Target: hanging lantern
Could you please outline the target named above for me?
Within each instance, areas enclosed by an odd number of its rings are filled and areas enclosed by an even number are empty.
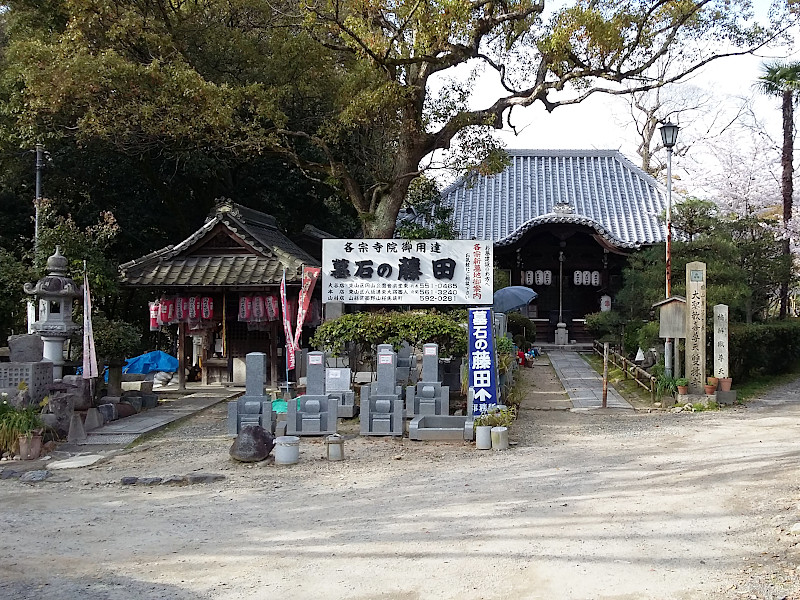
[[[159,318],[160,306],[158,301],[153,302],[149,302],[149,309],[150,331],[157,331],[159,328]]]
[[[209,320],[213,319],[213,297],[202,297],[201,304],[201,315],[200,315],[203,320]]]
[[[591,285],[597,287],[601,286],[600,285],[601,279],[600,272],[598,271],[592,271],[591,276]]]
[[[252,317],[252,307],[253,299],[251,296],[247,296],[241,295],[239,299],[239,303],[238,320],[244,322],[249,322]]]
[[[159,325],[167,325],[169,322],[169,308],[166,299],[162,298],[159,302],[159,312],[158,319]]]
[[[200,318],[200,297],[190,297],[189,300],[189,317],[188,317],[190,321],[198,321]]]
[[[170,324],[177,322],[176,309],[176,301],[174,298],[166,300],[167,306],[167,323]]]
[[[257,295],[252,298],[252,321],[257,322],[263,322],[265,319],[265,300],[263,296]]]
[[[269,321],[273,321],[278,319],[278,301],[276,296],[270,295],[265,298],[266,304],[267,314]]]

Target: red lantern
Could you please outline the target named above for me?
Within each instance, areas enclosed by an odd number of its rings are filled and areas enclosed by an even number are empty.
[[[266,304],[267,314],[269,321],[273,321],[278,319],[279,315],[278,306],[278,300],[276,296],[270,295],[265,298]]]
[[[150,302],[149,305],[150,331],[157,331],[159,328],[159,318],[160,306],[158,302]]]
[[[201,318],[205,320],[209,320],[213,319],[213,298],[209,297],[202,297],[201,304]]]
[[[171,299],[167,300],[167,314],[167,323],[171,324],[176,322],[176,303],[175,299]]]
[[[165,325],[169,323],[169,308],[167,300],[162,298],[159,302],[159,314],[158,319],[159,325]]]

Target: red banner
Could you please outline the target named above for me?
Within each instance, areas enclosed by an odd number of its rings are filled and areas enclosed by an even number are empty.
[[[294,346],[299,349],[302,329],[307,313],[308,308],[313,290],[321,272],[321,268],[307,267],[303,267],[303,273],[302,286],[299,295],[298,302],[297,321],[294,340]]]
[[[286,290],[285,269],[280,286],[280,293],[281,307],[283,315],[283,322],[286,341],[286,352],[287,370],[291,370],[295,368],[295,361],[294,342],[288,310],[288,304],[286,298]]]

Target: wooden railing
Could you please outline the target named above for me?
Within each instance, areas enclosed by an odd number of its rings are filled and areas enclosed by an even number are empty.
[[[635,382],[646,390],[650,392],[651,397],[651,401],[655,402],[656,396],[656,377],[652,375],[625,357],[613,350],[609,350],[609,361],[623,371],[625,379],[633,378]],[[593,341],[593,350],[602,357],[604,354],[604,345],[597,341]]]

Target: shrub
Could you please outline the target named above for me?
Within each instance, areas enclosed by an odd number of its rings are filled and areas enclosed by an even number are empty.
[[[614,311],[605,311],[603,312],[590,313],[585,316],[586,321],[585,328],[597,341],[606,342],[619,343],[624,322],[620,314]]]
[[[789,372],[800,357],[800,319],[789,319],[791,320],[749,324],[732,324],[730,330],[729,355],[730,375],[739,380],[745,379],[752,374],[777,374]]]
[[[507,314],[507,330],[512,333],[514,339],[518,346],[523,347],[529,347],[529,344],[535,342],[536,336],[536,328],[535,323],[525,316],[518,312],[512,312]],[[523,343],[516,342],[519,335]]]

